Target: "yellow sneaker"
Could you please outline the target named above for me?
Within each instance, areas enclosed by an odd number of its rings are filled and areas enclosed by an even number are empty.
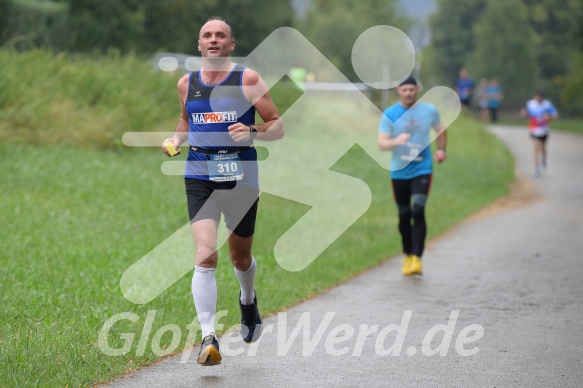
[[[412,274],[411,269],[411,264],[413,255],[408,255],[403,259],[402,274],[406,276],[410,276]]]
[[[204,338],[197,359],[197,363],[204,366],[211,366],[220,364],[222,360],[222,357],[219,351],[219,345],[214,333],[211,333]]]
[[[420,275],[424,272],[422,272],[422,267],[423,267],[421,259],[417,256],[415,255],[411,255],[410,268],[410,273],[411,275],[416,274]]]

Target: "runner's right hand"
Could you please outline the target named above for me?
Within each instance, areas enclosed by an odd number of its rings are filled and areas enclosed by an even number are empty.
[[[174,137],[173,137],[165,139],[162,143],[162,150],[165,155],[170,157],[171,156],[165,146],[168,142],[172,143],[174,147],[178,152],[175,156],[180,154],[180,150],[178,149],[180,145],[180,140]]]
[[[411,136],[407,133],[401,133],[395,138],[395,142],[399,145],[406,145],[409,140]]]

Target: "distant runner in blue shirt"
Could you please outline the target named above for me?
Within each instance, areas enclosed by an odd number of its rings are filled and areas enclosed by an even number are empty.
[[[430,145],[431,140],[430,133],[432,127],[437,133],[435,159],[438,164],[446,160],[446,131],[435,106],[416,101],[419,90],[417,82],[413,77],[409,77],[397,89],[400,101],[385,110],[380,123],[378,137],[379,148],[383,151],[392,150],[391,167],[391,175],[394,198],[397,206],[399,217],[399,231],[401,235],[403,251],[406,256],[403,262],[402,273],[407,276],[415,274],[422,274],[422,257],[427,230],[424,211],[431,184],[433,167]]]
[[[501,105],[501,102],[503,98],[503,91],[497,79],[493,78],[487,88],[486,93],[488,97],[488,107],[490,115],[490,121],[494,123],[498,121],[498,111]]]
[[[474,80],[468,76],[468,73],[466,69],[461,69],[459,73],[459,77],[456,83],[456,91],[460,99],[461,103],[469,108],[471,105],[471,100],[475,85]]]

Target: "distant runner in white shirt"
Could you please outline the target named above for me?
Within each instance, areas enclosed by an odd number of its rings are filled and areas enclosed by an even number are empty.
[[[527,102],[526,107],[520,111],[521,118],[529,118],[529,129],[530,135],[533,141],[535,168],[535,176],[540,176],[542,168],[546,168],[547,164],[547,157],[546,142],[548,138],[550,130],[549,124],[550,120],[558,118],[558,112],[554,105],[549,101],[545,99],[545,93],[541,91],[537,91],[533,99]]]

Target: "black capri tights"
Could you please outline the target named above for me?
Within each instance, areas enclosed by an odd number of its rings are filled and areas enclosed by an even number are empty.
[[[406,255],[413,254],[422,257],[427,231],[427,227],[425,217],[425,206],[427,198],[429,194],[432,178],[432,174],[426,174],[410,179],[392,179],[393,192],[399,215],[399,231],[401,235],[403,251]]]

